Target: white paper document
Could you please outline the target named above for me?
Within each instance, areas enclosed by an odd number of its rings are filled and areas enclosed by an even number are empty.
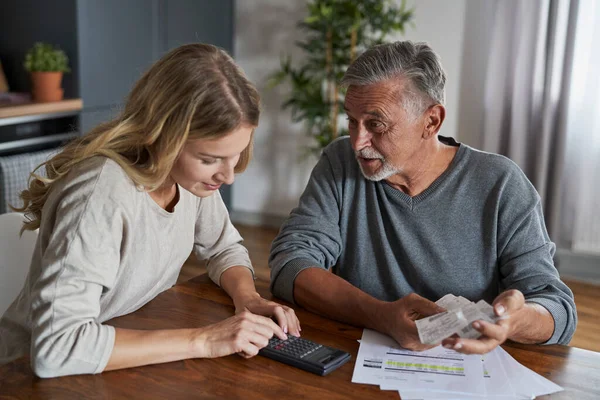
[[[496,400],[531,399],[541,395],[562,391],[561,387],[551,382],[520,364],[500,347],[485,355],[464,355],[440,346],[421,352],[414,352],[401,348],[392,338],[371,330],[365,329],[361,341],[353,375],[352,382],[358,383],[379,385],[382,390],[394,390],[400,392],[403,400],[497,399]]]
[[[391,385],[408,390],[423,390],[450,391],[462,393],[485,394],[485,382],[482,374],[481,357],[473,355],[464,355],[440,346],[423,352],[414,352],[402,348],[392,339],[375,331],[364,329],[353,377],[352,382],[385,385]]]
[[[514,400],[512,399],[531,399],[531,396],[521,396],[516,393],[503,366],[500,358],[495,351],[481,357],[481,371],[485,386],[485,395],[448,392],[418,391],[401,390],[397,387],[385,385],[380,385],[381,390],[399,390],[403,400],[414,400],[418,399],[435,400],[445,400],[458,399],[462,400],[477,399]]]
[[[511,384],[518,396],[529,398],[534,398],[538,396],[555,393],[565,389],[531,370],[516,361],[511,355],[499,346],[495,351],[498,355],[504,366]]]

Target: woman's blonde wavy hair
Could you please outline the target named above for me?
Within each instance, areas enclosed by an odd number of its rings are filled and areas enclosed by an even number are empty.
[[[257,90],[226,52],[214,46],[205,44],[190,44],[176,48],[157,61],[138,81],[129,95],[123,110],[114,120],[101,124],[84,136],[71,142],[58,154],[36,168],[30,175],[29,187],[19,194],[24,203],[23,207],[13,209],[25,213],[28,221],[24,223],[23,230],[36,230],[40,225],[43,207],[49,194],[56,182],[67,175],[78,163],[96,156],[108,157],[118,163],[137,186],[149,191],[157,189],[167,178],[186,141],[204,138],[215,138],[226,135],[242,125],[257,126],[260,112],[260,99]],[[243,152],[234,172],[243,172],[251,159],[252,141]],[[35,173],[41,167],[45,167],[46,178]]]

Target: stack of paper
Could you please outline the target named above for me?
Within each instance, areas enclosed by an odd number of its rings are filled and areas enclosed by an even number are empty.
[[[357,383],[379,385],[382,390],[394,390],[399,392],[403,400],[494,399],[502,400],[517,399],[532,399],[538,396],[557,392],[563,389],[520,364],[500,347],[485,355],[466,355],[439,346],[423,352],[413,352],[402,348],[391,338],[374,331],[365,329],[362,337],[353,375],[352,382]]]
[[[492,306],[483,300],[476,303],[472,302],[461,296],[455,296],[452,294],[447,294],[435,303],[448,311],[415,321],[417,328],[420,340],[423,344],[439,344],[442,340],[455,334],[464,338],[477,338],[481,336],[480,332],[473,328],[472,323],[477,320],[483,320],[492,323],[494,323],[503,318],[496,316]]]

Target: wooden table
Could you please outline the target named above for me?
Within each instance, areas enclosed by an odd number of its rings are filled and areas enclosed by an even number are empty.
[[[0,368],[0,398],[35,399],[88,398],[111,399],[126,398],[161,399],[200,398],[237,399],[279,399],[399,399],[397,392],[380,390],[377,386],[353,384],[351,378],[359,345],[356,340],[361,337],[362,329],[335,322],[297,308],[297,312],[302,324],[304,337],[348,351],[354,356],[352,360],[326,377],[317,376],[259,356],[247,360],[235,355],[218,359],[196,359],[102,373],[98,375],[76,376],[51,379],[40,379],[32,375],[28,359],[21,359]],[[203,326],[233,316],[233,306],[228,296],[210,281],[207,275],[201,275],[184,284],[178,285],[160,295],[141,309],[129,315],[111,320],[109,324],[117,327],[141,329],[186,328]],[[600,353],[563,346],[538,346],[510,344],[503,347],[519,362],[565,388],[566,391],[547,397],[553,399],[600,399]],[[267,282],[257,280],[257,288],[263,296],[270,298]]]

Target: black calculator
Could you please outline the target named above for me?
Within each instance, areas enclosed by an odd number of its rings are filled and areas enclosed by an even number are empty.
[[[306,339],[289,335],[287,340],[281,340],[274,335],[270,340],[268,345],[259,351],[259,354],[268,358],[323,376],[336,369],[350,360],[351,355],[344,351],[322,345]]]

